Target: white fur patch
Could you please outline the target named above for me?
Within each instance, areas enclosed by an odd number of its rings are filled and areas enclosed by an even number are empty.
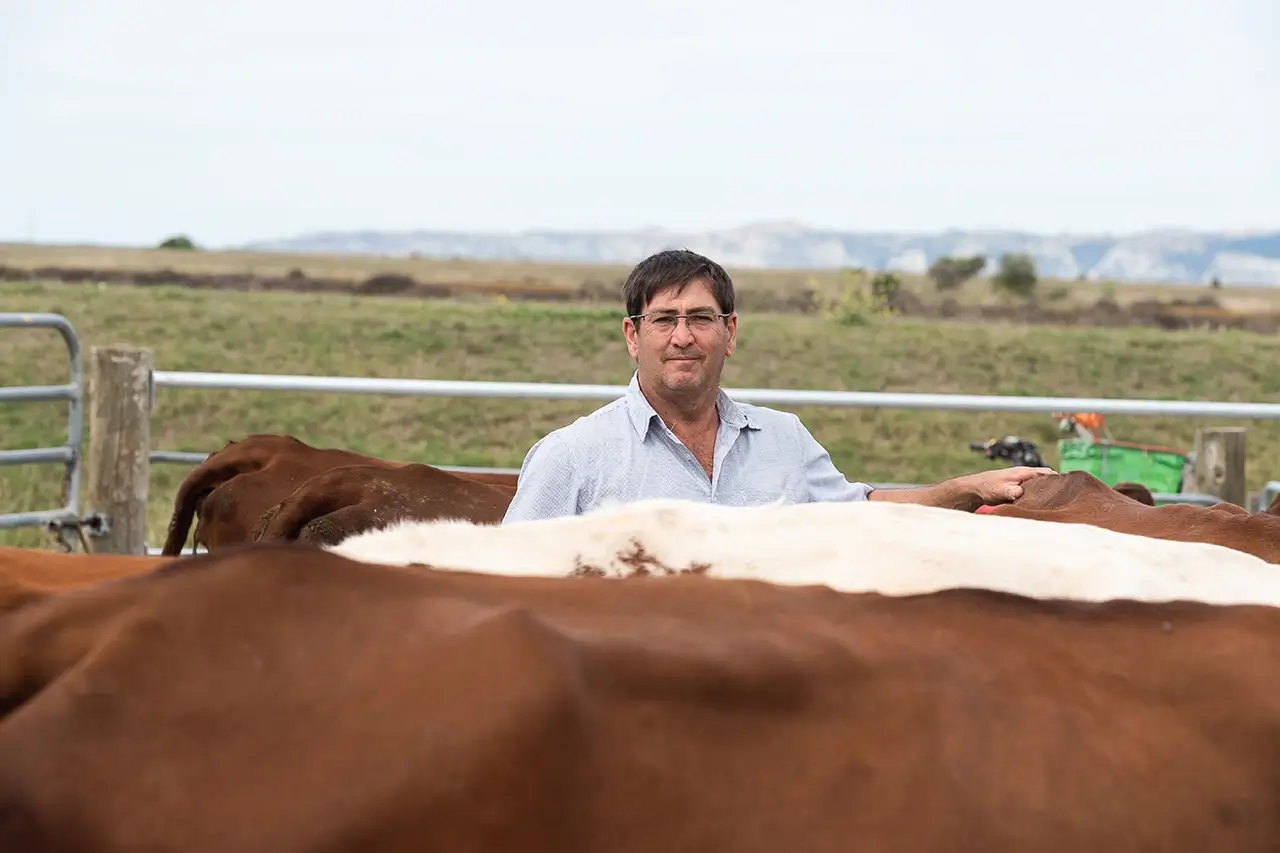
[[[730,507],[690,501],[658,499],[600,508],[583,515],[497,526],[458,521],[403,522],[351,537],[328,550],[358,561],[399,565],[426,564],[439,569],[521,576],[567,577],[585,566],[615,577],[632,574],[638,549],[654,561],[653,575],[705,566],[712,577],[753,579],[788,585],[825,585],[840,591],[906,595],[956,588],[983,588],[1034,597],[1091,600],[1131,599],[1152,601],[1193,600],[1221,604],[1280,604],[1280,566],[1223,546],[1142,537],[1093,526],[975,514],[910,504],[861,501]]]

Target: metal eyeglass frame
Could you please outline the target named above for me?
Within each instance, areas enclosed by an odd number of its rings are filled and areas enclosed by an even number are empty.
[[[659,331],[665,331],[655,323],[657,319],[665,320],[669,319],[674,322],[669,331],[673,333],[678,328],[680,319],[684,318],[688,328],[692,331],[691,318],[717,318],[725,321],[732,313],[695,312],[691,314],[680,314],[658,313],[656,319],[649,322]],[[638,326],[640,320],[650,317],[656,312],[648,312],[644,314],[627,316]]]

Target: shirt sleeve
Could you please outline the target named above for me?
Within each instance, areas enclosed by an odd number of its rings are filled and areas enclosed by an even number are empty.
[[[579,514],[580,498],[582,487],[580,480],[580,468],[577,464],[570,444],[554,431],[536,442],[527,453],[518,476],[517,489],[501,524],[575,515]]]
[[[849,481],[835,466],[828,451],[814,438],[797,416],[792,414],[801,451],[802,465],[807,481],[811,501],[846,501],[867,500],[874,488],[866,483]]]

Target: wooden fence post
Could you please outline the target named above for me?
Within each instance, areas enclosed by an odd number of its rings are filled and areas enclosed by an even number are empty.
[[[110,520],[108,533],[90,540],[94,552],[117,554],[145,554],[149,468],[153,357],[151,351],[122,346],[91,348],[87,472],[87,510],[107,514]]]
[[[1192,491],[1219,496],[1225,501],[1247,508],[1246,469],[1246,429],[1242,427],[1223,428],[1198,428],[1195,441]]]

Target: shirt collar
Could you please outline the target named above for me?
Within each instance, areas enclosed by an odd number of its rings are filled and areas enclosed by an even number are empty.
[[[646,436],[653,419],[659,417],[640,389],[638,379],[638,370],[631,378],[624,397],[631,421],[638,435],[642,439]],[[717,395],[717,406],[722,423],[738,429],[761,429],[760,424],[740,405],[730,397],[724,390],[720,389]]]

